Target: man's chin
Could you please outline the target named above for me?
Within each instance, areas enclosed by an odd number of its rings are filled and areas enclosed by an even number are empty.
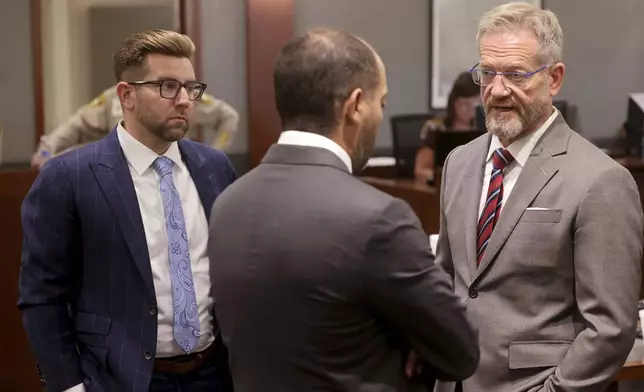
[[[184,137],[187,132],[185,129],[178,127],[172,127],[174,128],[169,128],[165,131],[163,135],[165,140],[169,142],[174,142],[180,140]]]

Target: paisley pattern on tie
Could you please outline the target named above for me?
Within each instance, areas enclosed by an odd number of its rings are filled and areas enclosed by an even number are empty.
[[[199,315],[192,275],[186,226],[180,197],[174,183],[172,172],[174,162],[166,157],[158,157],[152,165],[160,177],[160,187],[165,217],[168,239],[171,285],[172,289],[174,329],[174,338],[181,348],[186,352],[193,350],[199,341],[200,334]]]
[[[487,246],[495,226],[500,216],[503,199],[503,170],[514,159],[508,151],[502,148],[497,148],[492,155],[492,160],[493,166],[485,205],[477,226],[477,264],[480,264],[485,250]]]

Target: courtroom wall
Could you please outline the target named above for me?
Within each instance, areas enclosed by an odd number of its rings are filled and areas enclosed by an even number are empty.
[[[544,6],[552,11],[558,16],[564,32],[564,59],[567,70],[561,94],[577,107],[577,123],[579,129],[586,138],[612,136],[617,129],[626,118],[627,94],[633,92],[644,92],[644,46],[642,39],[644,35],[644,24],[641,19],[644,14],[644,0],[616,0],[611,2],[603,0],[544,0]]]
[[[29,1],[0,0],[0,36],[5,38],[1,42],[2,55],[0,59],[0,82],[2,87],[0,97],[0,125],[4,131],[0,145],[1,150],[0,154],[2,163],[13,162],[20,162],[30,157],[33,150],[35,121],[34,116],[33,85]]]
[[[389,96],[384,120],[376,146],[390,148],[392,144],[389,116],[404,113],[425,113],[429,107],[429,2],[425,0],[407,0],[401,1],[379,0],[328,0],[324,1],[314,0],[295,0],[295,32],[300,33],[314,27],[327,26],[346,29],[362,37],[374,46],[386,64],[389,90]]]

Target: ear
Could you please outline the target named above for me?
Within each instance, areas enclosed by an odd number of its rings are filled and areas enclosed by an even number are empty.
[[[549,91],[551,96],[557,95],[562,86],[565,73],[565,65],[562,63],[557,63],[551,67],[549,78]]]
[[[364,99],[364,94],[362,89],[358,88],[351,92],[350,96],[345,102],[343,108],[343,116],[348,124],[356,124],[361,122],[364,115],[364,111],[362,107]]]
[[[122,106],[125,109],[132,109],[134,105],[134,100],[136,92],[132,86],[125,82],[120,81],[116,87],[116,91]]]

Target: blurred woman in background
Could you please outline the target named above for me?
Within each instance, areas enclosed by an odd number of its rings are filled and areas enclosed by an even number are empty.
[[[463,72],[455,80],[449,95],[445,115],[428,120],[423,127],[420,135],[423,145],[419,150],[416,156],[414,173],[416,178],[425,181],[434,180],[434,159],[436,132],[468,131],[474,129],[475,110],[480,101],[480,87],[474,83],[470,72]]]

